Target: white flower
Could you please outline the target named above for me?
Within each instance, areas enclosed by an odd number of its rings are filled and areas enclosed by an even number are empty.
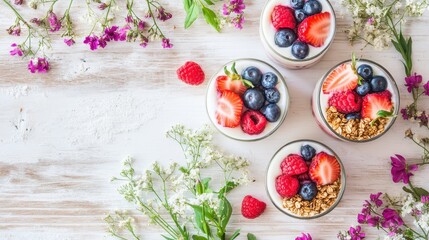
[[[428,232],[429,230],[429,215],[427,212],[426,214],[422,214],[417,222],[415,219],[414,224],[414,225],[419,226],[426,232]]]
[[[411,194],[407,194],[405,198],[405,200],[402,206],[401,213],[402,217],[403,217],[411,213],[413,209],[414,198]]]
[[[384,238],[384,240],[405,240],[404,236],[401,234],[396,234],[389,236],[390,235],[386,235]]]

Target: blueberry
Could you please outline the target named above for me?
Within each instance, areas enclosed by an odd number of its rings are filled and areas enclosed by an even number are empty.
[[[375,76],[370,80],[371,90],[374,92],[381,92],[387,89],[387,81],[385,77],[381,76]]]
[[[246,90],[243,96],[243,101],[245,106],[250,109],[254,110],[258,110],[264,105],[265,101],[264,95],[263,95],[262,91],[256,88],[251,88]]]
[[[295,18],[297,22],[298,23],[302,22],[307,16],[307,15],[304,11],[303,9],[299,9],[295,10]]]
[[[311,161],[314,156],[316,155],[316,151],[312,146],[308,145],[303,145],[300,150],[301,156],[307,161]]]
[[[278,81],[278,77],[273,73],[272,72],[268,72],[263,74],[261,84],[264,88],[268,89],[270,88],[274,88],[276,85]]]
[[[305,13],[309,16],[320,13],[322,10],[322,6],[319,1],[315,0],[310,0],[305,3],[303,9]]]
[[[363,80],[362,82],[361,80],[361,85],[357,86],[356,90],[355,90],[358,95],[363,96],[369,93],[370,91],[371,93],[371,86],[369,82],[365,80]]]
[[[278,47],[282,47],[283,48],[291,46],[293,42],[295,42],[297,38],[297,36],[294,30],[287,28],[286,28],[278,30],[275,34],[275,38],[274,36],[275,43]]]
[[[247,80],[251,82],[255,86],[259,86],[262,77],[262,73],[258,68],[251,66],[244,69],[244,71],[242,73],[242,78]]]
[[[357,119],[361,119],[361,115],[360,112],[357,112],[353,113],[349,113],[345,115],[347,116],[345,116],[347,120]]]
[[[299,195],[305,200],[310,201],[316,196],[318,191],[317,188],[316,184],[313,182],[309,181],[307,182],[303,182],[301,186],[299,191]]]
[[[295,9],[299,9],[303,8],[304,4],[305,4],[305,0],[291,0],[291,7]]]
[[[292,55],[298,59],[303,59],[308,56],[309,52],[309,48],[307,44],[303,42],[297,41],[292,44],[292,50],[291,48]]]
[[[280,109],[276,104],[272,103],[269,104],[261,108],[260,112],[266,117],[267,121],[272,122],[276,122],[280,117],[280,113],[281,113]]]
[[[272,89],[266,89],[265,92],[265,99],[270,103],[277,103],[280,99],[280,95],[279,91],[275,88],[270,88]]]
[[[360,76],[366,80],[367,80],[371,79],[373,75],[373,71],[372,67],[366,64],[362,64],[357,68],[357,72]]]

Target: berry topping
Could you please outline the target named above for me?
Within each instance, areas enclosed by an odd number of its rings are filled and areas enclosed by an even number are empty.
[[[250,81],[253,85],[254,86],[259,86],[261,81],[262,75],[262,73],[258,68],[251,66],[243,70],[242,74],[241,75],[243,79]]]
[[[364,118],[375,119],[379,117],[379,111],[382,110],[387,112],[391,112],[393,109],[393,105],[391,99],[391,94],[390,92],[386,90],[386,91],[378,93],[372,93],[367,95],[363,98],[362,109],[361,114],[363,119]]]
[[[261,108],[260,112],[264,115],[269,122],[275,122],[280,118],[281,112],[280,108],[275,104],[273,103],[271,103]]]
[[[304,182],[311,180],[309,176],[308,172],[304,172],[306,173],[303,173],[297,176],[298,179],[301,184]]]
[[[298,41],[297,41],[292,44],[291,52],[294,57],[298,59],[303,59],[308,56],[309,52],[309,47],[306,43]]]
[[[295,16],[297,23],[301,23],[306,17],[307,19],[307,16],[304,11],[305,10],[300,9],[296,9],[298,10],[295,10]]]
[[[280,167],[284,175],[291,176],[299,175],[303,173],[307,172],[308,168],[307,165],[304,160],[300,155],[294,154],[290,154],[282,161]]]
[[[216,117],[217,121],[220,125],[225,127],[232,128],[239,126],[240,122],[240,118],[242,111],[243,107],[243,103],[239,95],[230,91],[226,91],[221,93],[220,97],[218,99],[218,103],[216,113]]]
[[[332,71],[329,74],[323,83],[322,89],[325,94],[333,92],[352,90],[355,89],[358,84],[358,77],[353,67],[352,63],[344,63],[337,67]]]
[[[205,75],[202,69],[199,64],[196,63],[191,61],[188,61],[176,71],[178,78],[187,84],[192,85],[199,85],[204,82],[205,76]]]
[[[293,42],[295,42],[297,38],[295,31],[289,28],[285,28],[277,31],[275,34],[274,41],[275,39],[275,44],[279,47],[283,48],[291,46]]]
[[[361,115],[360,112],[356,112],[358,113],[350,113],[345,115],[346,119],[348,120],[357,119],[361,119]]]
[[[242,214],[245,218],[252,219],[256,218],[261,215],[264,211],[266,207],[266,204],[263,202],[249,195],[248,195],[244,197],[242,202],[241,211]]]
[[[260,89],[256,88],[251,88],[246,90],[243,96],[244,105],[248,108],[254,110],[258,110],[264,105],[265,101],[264,95],[262,91]]]
[[[322,12],[322,6],[320,2],[316,0],[310,0],[306,2],[303,7],[304,12],[309,16],[314,15]]]
[[[357,68],[357,72],[362,78],[366,80],[370,80],[371,79],[373,75],[373,71],[372,67],[366,64],[362,64]]]
[[[291,2],[290,3],[292,8],[296,9],[300,9],[304,7],[305,1],[306,0],[291,0]]]
[[[275,29],[278,30],[282,28],[286,28],[295,29],[296,25],[296,21],[294,15],[294,10],[291,8],[286,6],[280,5],[278,5],[274,7],[271,17],[272,23]]]
[[[310,16],[304,19],[299,25],[297,30],[298,34],[299,41],[305,42],[315,47],[321,47],[325,42],[329,35],[331,26],[330,12],[325,12]]]
[[[242,115],[241,120],[241,127],[244,132],[250,135],[258,134],[262,132],[265,128],[267,121],[265,117],[259,112],[258,111],[248,110]]]
[[[348,113],[360,111],[362,106],[362,99],[356,92],[349,90],[348,91],[342,92],[337,92],[332,95],[329,99],[328,102],[329,106],[332,106],[336,108],[338,112],[346,114]]]
[[[303,200],[311,201],[317,194],[318,190],[316,184],[313,182],[309,181],[307,182],[303,182],[300,188],[299,193]]]
[[[330,184],[334,182],[339,179],[341,171],[340,165],[335,157],[324,152],[320,152],[314,157],[311,164],[309,168],[309,174],[312,181],[319,185],[323,185]]]
[[[276,180],[275,187],[276,185],[276,190],[281,197],[291,198],[292,197],[296,195],[299,189],[299,182],[297,178],[285,175],[281,175],[276,178]]]
[[[280,98],[280,94],[278,90],[275,88],[265,89],[265,96],[266,100],[270,103],[275,103],[279,102]]]
[[[219,92],[230,91],[231,91],[240,95],[241,95],[245,92],[247,88],[243,85],[242,81],[238,80],[234,80],[231,78],[227,76],[223,75],[219,76],[218,76],[216,80],[217,82],[217,89]]]
[[[371,86],[369,82],[365,80],[362,80],[359,86],[357,86],[355,90],[358,95],[363,96],[371,92]]]
[[[307,161],[311,161],[314,156],[315,156],[316,152],[316,151],[312,146],[308,145],[303,145],[302,147],[301,145],[300,153],[304,160]]]
[[[382,76],[373,76],[373,77],[370,82],[372,92],[381,92],[386,90],[387,88],[387,83],[388,85],[386,78]]]
[[[277,86],[278,79],[277,75],[271,72],[267,72],[263,74],[261,84],[264,88],[268,89],[271,88],[275,88],[276,84]]]

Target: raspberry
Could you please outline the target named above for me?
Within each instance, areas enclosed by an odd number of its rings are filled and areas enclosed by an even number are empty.
[[[274,7],[271,17],[272,23],[274,27],[277,31],[278,30],[282,28],[286,28],[295,29],[296,25],[296,22],[293,9],[289,7],[281,5],[278,5]]]
[[[332,106],[336,108],[338,112],[345,114],[356,112],[360,111],[362,106],[362,98],[355,92],[351,90],[346,91],[334,93],[330,98],[328,102],[329,106]]]
[[[311,180],[309,175],[308,172],[304,172],[306,173],[303,173],[297,176],[298,179],[300,183],[307,182],[305,181],[309,181]]]
[[[266,204],[263,202],[249,195],[248,195],[243,198],[241,209],[241,212],[244,217],[249,219],[253,219],[261,215],[264,211],[266,207]]]
[[[288,176],[283,174],[277,177],[275,187],[276,185],[276,190],[282,198],[283,197],[290,198],[294,196],[298,193],[299,187],[299,182],[296,177]]]
[[[260,112],[251,110],[247,110],[242,116],[241,121],[241,127],[244,132],[251,135],[258,134],[262,132],[265,128],[267,121],[265,117]]]
[[[191,61],[188,61],[176,71],[178,78],[187,84],[192,85],[199,85],[204,82],[205,76],[205,75],[203,71],[200,66],[196,63]]]
[[[301,174],[307,172],[308,168],[307,165],[304,160],[300,155],[294,154],[290,154],[282,161],[280,167],[282,171],[282,173],[289,176],[293,176]]]

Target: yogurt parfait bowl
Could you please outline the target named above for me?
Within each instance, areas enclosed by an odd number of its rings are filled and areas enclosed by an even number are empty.
[[[391,128],[394,123],[399,110],[400,100],[398,88],[395,81],[388,71],[380,65],[372,61],[363,59],[357,60],[353,55],[352,60],[347,60],[338,64],[328,71],[319,81],[316,85],[312,98],[312,108],[314,117],[321,128],[330,135],[340,140],[352,142],[365,142],[374,140],[380,137]]]
[[[267,53],[272,59],[287,68],[295,69],[306,68],[311,66],[319,61],[327,51],[332,43],[335,35],[336,27],[336,19],[334,10],[328,0],[268,0],[263,9],[260,19],[260,38]]]
[[[286,83],[281,73],[272,66],[263,61],[255,59],[238,59],[227,63],[220,68],[212,77],[208,85],[206,97],[206,107],[209,118],[218,131],[224,135],[233,139],[243,141],[255,141],[265,138],[275,132],[280,126],[286,117],[289,105],[289,95]]]
[[[338,205],[344,193],[346,184],[346,177],[343,165],[340,159],[333,150],[321,143],[313,140],[298,140],[289,143],[280,148],[274,155],[271,160],[268,167],[266,177],[266,187],[268,195],[276,208],[287,215],[299,219],[314,219],[326,215]]]

